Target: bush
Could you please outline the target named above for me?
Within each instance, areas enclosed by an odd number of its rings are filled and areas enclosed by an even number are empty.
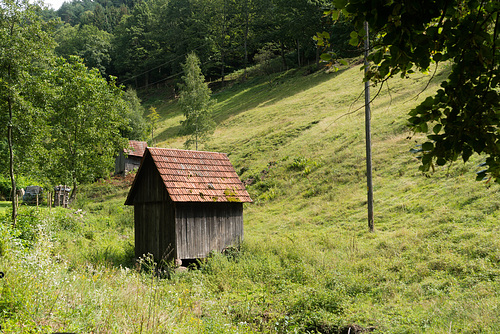
[[[15,227],[17,238],[28,242],[28,245],[32,245],[36,242],[38,235],[38,227],[41,223],[42,218],[39,211],[34,208],[29,208],[28,210],[24,210],[18,214],[17,219],[17,223]]]

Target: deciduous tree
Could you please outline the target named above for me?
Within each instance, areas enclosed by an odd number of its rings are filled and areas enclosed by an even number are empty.
[[[58,45],[55,50],[58,55],[68,59],[70,55],[75,55],[83,58],[87,67],[94,67],[100,70],[103,75],[108,74],[107,71],[111,63],[112,35],[92,25],[85,25],[81,24],[77,26],[73,26],[66,24],[58,29],[55,35]]]
[[[73,57],[67,62],[63,59],[59,59],[56,67],[51,71],[48,79],[52,86],[52,95],[50,99],[51,116],[49,122],[51,129],[51,138],[46,144],[46,148],[51,152],[47,164],[48,174],[52,180],[72,185],[71,200],[75,197],[79,183],[91,182],[108,175],[113,164],[113,160],[117,152],[125,146],[127,141],[120,135],[120,129],[124,127],[125,120],[121,116],[127,107],[125,101],[121,98],[123,91],[112,80],[108,82],[103,78],[97,69],[87,69],[80,58]]]
[[[195,148],[198,149],[198,142],[205,142],[213,132],[215,128],[215,123],[211,116],[211,110],[213,103],[211,99],[211,91],[206,82],[200,68],[200,61],[196,54],[192,53],[187,56],[186,61],[183,65],[184,75],[182,78],[183,82],[180,85],[180,92],[179,103],[186,119],[181,122],[183,133],[189,135],[188,139],[185,143],[186,149],[195,144]]]
[[[0,6],[0,118],[5,126],[1,132],[6,135],[9,152],[9,173],[11,178],[13,207],[12,217],[14,225],[16,221],[17,211],[14,200],[16,189],[15,173],[16,159],[20,155],[24,153],[19,144],[23,141],[30,146],[37,142],[38,135],[34,129],[38,130],[36,122],[43,119],[40,109],[34,107],[34,99],[43,88],[43,82],[38,81],[38,75],[50,61],[55,44],[50,35],[52,24],[42,20],[39,15],[42,10],[38,4],[34,4],[27,0],[4,0]]]
[[[144,114],[146,109],[141,105],[141,101],[138,97],[136,91],[130,88],[124,92],[123,97],[126,103],[126,108],[122,111],[125,113],[121,115],[126,123],[125,128],[121,129],[121,133],[122,137],[133,140],[145,140],[148,134],[148,125]]]
[[[158,120],[160,119],[160,117],[155,107],[150,107],[148,117],[150,123],[151,133],[151,143],[154,147],[154,130],[156,129]]]

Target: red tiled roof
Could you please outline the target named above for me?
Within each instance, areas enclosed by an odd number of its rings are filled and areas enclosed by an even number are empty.
[[[173,202],[250,202],[252,201],[244,186],[235,171],[226,154],[222,153],[159,148],[154,148],[150,147],[148,149]]]
[[[133,156],[142,158],[147,147],[147,142],[131,140],[130,139],[128,149],[124,149],[124,152],[129,156]]]

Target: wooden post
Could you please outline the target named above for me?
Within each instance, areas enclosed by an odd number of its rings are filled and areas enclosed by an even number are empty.
[[[368,225],[370,232],[374,232],[373,207],[373,195],[372,172],[372,165],[371,142],[371,126],[370,122],[371,118],[370,101],[370,89],[369,82],[365,80],[365,123],[366,145],[366,154],[367,176],[367,191],[368,213]],[[368,71],[368,67],[369,63],[368,61],[369,47],[369,29],[368,22],[365,22],[365,31],[366,35],[365,44],[364,63],[365,67],[365,76]]]

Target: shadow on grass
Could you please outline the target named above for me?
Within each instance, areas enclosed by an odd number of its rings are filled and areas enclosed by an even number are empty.
[[[155,138],[157,142],[161,142],[163,141],[181,136],[180,132],[181,130],[181,126],[180,124],[178,125],[169,127],[160,132]]]
[[[214,114],[215,121],[219,124],[230,117],[259,106],[269,106],[289,97],[312,88],[329,80],[347,70],[349,68],[345,68],[333,73],[328,74],[322,71],[315,72],[306,75],[306,69],[294,69],[284,72],[275,74],[265,77],[257,77],[245,82],[226,89],[213,95],[217,100],[217,105]]]
[[[306,68],[301,68],[273,74],[268,76],[255,77],[245,82],[238,83],[214,93],[212,96],[217,102],[214,112],[214,120],[218,125],[231,117],[260,106],[268,106],[299,93],[308,90],[329,80],[347,70],[348,68],[342,69],[336,72],[327,74],[323,71],[314,72],[309,74]],[[181,125],[179,124],[164,129],[156,135],[156,141],[161,142],[170,139],[180,137]],[[163,119],[179,116],[178,111],[165,114],[162,112]]]

